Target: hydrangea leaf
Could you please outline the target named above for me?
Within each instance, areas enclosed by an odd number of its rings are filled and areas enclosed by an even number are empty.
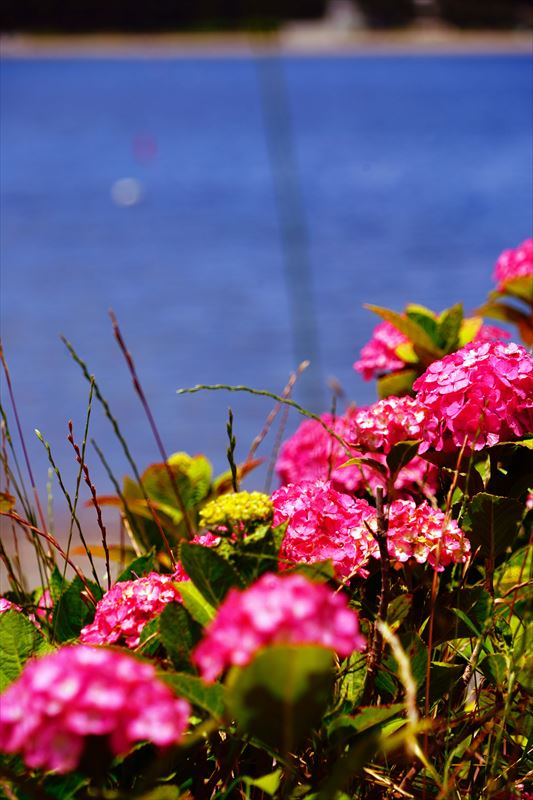
[[[386,722],[397,716],[401,716],[405,711],[405,703],[396,703],[388,705],[361,707],[354,716],[349,716],[345,715],[333,719],[332,723],[328,725],[328,734],[331,734],[342,729],[347,729],[354,733],[361,733],[382,725]],[[401,722],[406,722],[403,718]]]
[[[245,668],[232,668],[227,680],[227,706],[229,716],[236,721],[239,731],[257,738],[283,754],[294,752],[294,748],[305,739],[315,725],[319,724],[332,696],[334,676],[332,651],[322,647],[302,645],[298,646],[274,646],[259,652],[253,661]]]
[[[155,556],[155,551],[152,549],[149,553],[141,555],[130,563],[119,575],[116,582],[120,582],[132,580],[141,577],[149,572],[153,569]]]
[[[377,387],[379,398],[383,399],[392,395],[396,396],[400,396],[411,393],[413,383],[418,376],[417,370],[406,369],[386,375],[378,379],[377,383]]]
[[[533,305],[533,275],[525,275],[505,281],[504,285],[500,291],[503,294],[507,294],[520,299],[532,305]]]
[[[505,551],[506,548],[512,544],[517,533],[524,511],[523,504],[514,498],[497,496],[483,492],[476,495],[472,500],[468,509],[470,528],[469,535],[473,548],[480,547],[480,555],[485,558],[493,557]]]
[[[210,604],[216,607],[223,600],[230,588],[235,587],[243,587],[243,583],[237,571],[221,556],[212,549],[197,544],[183,543],[180,548],[180,560],[185,571],[199,591]]]
[[[172,673],[166,672],[160,672],[159,677],[174,690],[177,695],[186,699],[193,704],[206,711],[213,716],[220,719],[223,715],[225,703],[224,702],[225,692],[224,688],[220,683],[216,683],[209,685],[198,677],[181,672]]]
[[[459,303],[444,311],[439,318],[438,335],[439,343],[443,350],[448,353],[458,348],[460,331],[464,316],[463,305]]]
[[[19,676],[27,660],[32,656],[41,655],[50,650],[50,646],[34,624],[18,610],[8,610],[0,615],[0,691],[2,691]]]
[[[176,584],[182,599],[185,607],[196,621],[204,627],[210,623],[214,618],[216,614],[215,608],[208,602],[192,582],[187,581]]]
[[[391,484],[394,484],[399,472],[404,467],[417,455],[420,441],[403,441],[395,444],[387,455],[386,459],[390,472],[390,478]]]
[[[371,304],[365,304],[365,307],[374,312],[383,319],[391,324],[399,331],[405,335],[414,345],[422,348],[432,354],[434,358],[438,358],[442,357],[443,353],[426,329],[420,324],[420,320],[415,321],[411,318],[385,308]],[[431,318],[427,317],[423,318],[427,320]]]
[[[159,616],[159,636],[175,668],[182,670],[189,668],[190,664],[190,654],[194,645],[198,642],[201,635],[201,628],[186,609],[176,602],[168,604]]]
[[[85,590],[84,584],[77,575],[63,592],[54,607],[53,618],[53,624],[54,636],[57,641],[62,643],[77,637],[83,627],[91,621],[94,611],[88,603],[84,601],[82,594]],[[98,586],[88,581],[91,590],[98,600],[101,595]]]

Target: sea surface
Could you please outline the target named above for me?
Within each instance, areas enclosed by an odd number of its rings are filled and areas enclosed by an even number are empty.
[[[219,471],[225,468],[227,408],[233,406],[238,458],[243,458],[273,404],[262,398],[216,392],[177,397],[175,389],[201,383],[244,384],[279,392],[298,362],[308,355],[313,362],[299,383],[295,397],[318,411],[330,408],[329,377],[340,381],[348,398],[365,405],[375,399],[375,384],[364,382],[351,367],[378,319],[361,306],[367,301],[400,310],[411,300],[440,310],[461,300],[470,311],[485,299],[498,253],[530,236],[533,216],[532,69],[527,56],[412,56],[126,59],[6,59],[1,68],[1,331],[22,425],[39,489],[45,494],[47,456],[33,432],[36,427],[49,442],[71,492],[77,475],[74,455],[66,439],[68,419],[72,419],[76,438],[82,440],[89,388],[58,336],[67,335],[85,361],[119,422],[140,469],[159,458],[157,448],[111,330],[108,309],[115,311],[168,452],[206,453]],[[100,405],[94,400],[89,428],[119,479],[130,471]],[[86,456],[98,493],[109,493],[112,484],[90,444]],[[1,396],[17,439],[4,379]],[[275,439],[270,435],[258,453],[268,459]],[[264,470],[247,485],[262,486]],[[60,489],[53,483],[53,494],[61,508]],[[291,411],[289,431],[299,422]]]

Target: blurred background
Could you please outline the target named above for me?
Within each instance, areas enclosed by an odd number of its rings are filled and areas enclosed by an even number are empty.
[[[400,310],[411,301],[439,310],[461,300],[469,312],[484,301],[498,253],[533,234],[533,165],[531,28],[533,7],[529,0],[293,0],[104,1],[4,0],[1,77],[1,335],[38,488],[45,494],[48,462],[34,427],[50,442],[57,462],[73,485],[76,466],[66,438],[70,418],[81,441],[89,387],[58,336],[64,333],[84,360],[119,422],[141,469],[160,457],[112,332],[107,309],[114,309],[168,451],[204,452],[221,472],[225,467],[227,408],[234,407],[238,458],[244,458],[273,403],[260,398],[214,392],[177,397],[176,388],[202,383],[236,383],[281,392],[291,372],[306,357],[312,362],[295,389],[295,398],[317,412],[330,409],[332,377],[359,406],[376,400],[374,383],[364,383],[351,367],[378,320],[361,306],[366,301]],[[94,404],[90,431],[119,479],[129,471],[102,408]],[[112,484],[91,446],[86,456],[98,493],[109,493]],[[268,459],[275,438],[270,436],[257,454]],[[13,416],[2,375],[2,401],[11,421]],[[247,483],[261,489],[265,467]],[[301,421],[291,415],[288,432]]]

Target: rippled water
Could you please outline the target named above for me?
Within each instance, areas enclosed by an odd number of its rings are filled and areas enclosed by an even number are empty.
[[[440,309],[462,299],[470,310],[482,301],[491,284],[492,265],[499,252],[530,235],[532,213],[532,72],[527,57],[410,57],[285,58],[280,65],[259,63],[250,58],[147,60],[6,60],[2,66],[1,195],[2,333],[23,423],[41,487],[46,481],[46,460],[32,429],[38,427],[52,444],[59,464],[73,475],[73,461],[65,439],[67,419],[72,418],[80,438],[88,387],[58,338],[60,331],[71,339],[98,378],[141,466],[157,458],[157,452],[109,327],[108,307],[116,311],[169,450],[203,451],[224,468],[226,405],[233,404],[241,457],[271,406],[265,400],[217,394],[177,398],[175,388],[202,382],[244,383],[279,391],[301,352],[295,353],[293,322],[275,193],[275,176],[284,189],[281,206],[293,215],[285,232],[301,262],[289,272],[298,288],[296,303],[305,303],[309,288],[300,275],[302,252],[309,255],[315,316],[304,331],[311,352],[316,334],[319,349],[298,396],[321,406],[316,387],[332,374],[341,380],[349,396],[364,404],[374,399],[375,388],[354,374],[351,365],[375,321],[361,306],[365,300],[398,308],[413,300]],[[119,476],[128,470],[107,421],[95,406],[91,430]],[[99,492],[110,489],[102,467],[91,450],[88,458]],[[284,112],[283,86],[290,111],[290,128]],[[298,218],[298,191],[304,217]]]

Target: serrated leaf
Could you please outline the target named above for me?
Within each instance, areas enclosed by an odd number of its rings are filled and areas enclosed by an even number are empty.
[[[43,654],[51,649],[46,641],[35,625],[20,612],[16,610],[8,610],[0,615],[0,691],[2,691],[19,676],[27,660],[32,656]]]
[[[185,607],[196,621],[205,628],[214,618],[216,614],[216,610],[204,597],[191,581],[185,581],[176,584],[178,590],[182,598]]]
[[[385,458],[390,471],[390,480],[393,485],[399,473],[417,454],[420,445],[420,441],[402,441],[395,444]]]
[[[379,378],[377,384],[378,395],[381,400],[390,396],[403,396],[412,392],[412,386],[418,375],[418,371],[406,369],[389,374]]]
[[[232,668],[227,678],[227,706],[230,717],[236,720],[239,730],[257,738],[284,754],[292,752],[321,720],[324,712],[331,699],[334,681],[333,652],[325,648],[305,645],[295,646],[274,646],[259,652],[253,661],[245,668]]]
[[[183,606],[177,603],[168,603],[159,617],[159,634],[161,641],[173,663],[175,668],[183,670],[190,666],[190,655],[193,648],[201,636],[201,628]]]
[[[365,304],[365,307],[372,311],[386,321],[392,324],[396,329],[402,333],[414,344],[433,354],[435,358],[440,358],[443,354],[426,330],[417,322],[392,310],[371,304]]]
[[[129,581],[144,576],[153,569],[155,556],[155,552],[153,549],[148,553],[140,556],[132,561],[120,574],[117,579],[117,582]]]
[[[73,580],[63,592],[54,607],[53,614],[53,624],[54,638],[60,643],[77,638],[82,628],[91,621],[94,614],[94,608],[84,601],[82,594],[85,590],[85,586],[79,577],[75,576]],[[96,584],[88,583],[96,598],[100,597],[100,592]]]
[[[468,515],[470,522],[470,530],[469,537],[474,548],[479,546],[482,557],[491,558],[505,551],[506,547],[511,546],[517,533],[524,511],[523,505],[518,501],[509,497],[502,497],[489,494],[483,492],[476,495],[472,500],[468,508]]]
[[[206,711],[214,717],[219,719],[223,717],[225,691],[223,686],[219,683],[207,684],[200,678],[186,673],[178,673],[162,672],[158,675],[164,682],[172,688],[177,695],[186,699],[193,704]]]
[[[185,543],[180,546],[180,560],[189,578],[204,597],[213,606],[218,606],[222,602],[230,588],[235,587],[243,588],[244,584],[236,570],[225,559],[212,549],[201,545]]]

